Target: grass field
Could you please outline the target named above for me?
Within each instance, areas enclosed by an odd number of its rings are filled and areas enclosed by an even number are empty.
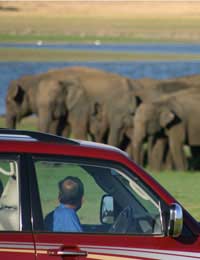
[[[153,177],[171,193],[189,212],[195,218],[200,221],[200,202],[199,204],[200,198],[199,188],[200,182],[200,172],[174,172],[173,171],[169,172],[151,173]]]
[[[200,18],[200,2],[188,1],[173,2],[161,1],[113,2],[66,2],[54,2],[46,1],[42,2],[32,1],[28,2],[18,1],[2,1],[0,4],[0,42],[34,42],[38,40],[42,40],[46,42],[92,42],[97,39],[107,42],[188,42],[199,42],[200,38],[199,30]]]

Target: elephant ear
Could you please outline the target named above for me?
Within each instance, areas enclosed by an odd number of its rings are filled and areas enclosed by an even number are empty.
[[[68,87],[67,94],[67,98],[66,100],[68,109],[70,110],[73,109],[73,108],[80,100],[84,95],[84,90],[80,87],[78,87],[71,85],[69,86]]]
[[[16,85],[12,90],[11,95],[13,99],[17,104],[21,104],[23,102],[24,98],[25,92],[20,85]]]
[[[141,103],[141,101],[139,97],[134,95],[131,95],[129,100],[131,100],[126,105],[128,109],[128,114],[133,116],[135,114],[136,110],[139,106]]]
[[[172,123],[175,118],[175,113],[169,110],[165,110],[161,112],[160,115],[160,124],[163,128],[167,127],[170,123]]]
[[[85,93],[83,87],[80,86],[80,81],[77,79],[73,77],[69,77],[68,79],[63,81],[59,81],[60,86],[63,88],[63,95],[67,96],[66,97],[65,102],[66,100],[66,105],[68,109],[69,110],[73,109],[74,106],[80,101],[82,97],[85,97]]]

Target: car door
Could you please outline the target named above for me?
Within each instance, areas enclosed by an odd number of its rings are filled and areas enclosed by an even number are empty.
[[[30,208],[29,191],[28,186],[29,184],[28,179],[28,175],[25,169],[26,168],[25,161],[23,155],[15,154],[7,154],[3,153],[5,154],[0,154],[0,259],[26,259],[28,260],[35,259],[35,253],[33,237],[31,229],[30,212]]]
[[[158,197],[154,191],[150,188],[135,174],[117,163],[105,161],[84,159],[61,156],[47,156],[33,156],[32,167],[31,193],[33,209],[33,215],[34,237],[36,245],[36,252],[37,260],[53,259],[60,259],[64,258],[72,260],[76,259],[124,259],[171,259],[183,259],[180,252],[190,247],[189,243],[184,245],[177,240],[167,235],[166,232],[168,206]],[[62,204],[60,187],[64,179],[73,177],[78,178],[82,183],[84,187],[84,193],[81,205],[76,213],[81,224],[82,231],[64,229],[65,224],[62,224],[64,230],[57,230],[55,222],[57,211]],[[64,221],[71,221],[71,219],[64,216]],[[62,223],[63,219],[59,219]]]

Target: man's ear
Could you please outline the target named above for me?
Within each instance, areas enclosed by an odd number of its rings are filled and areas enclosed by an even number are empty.
[[[162,111],[160,115],[160,124],[163,128],[170,124],[175,118],[175,113],[169,110],[165,110],[167,111]]]

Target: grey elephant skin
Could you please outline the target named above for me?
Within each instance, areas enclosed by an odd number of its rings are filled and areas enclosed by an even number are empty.
[[[86,138],[88,129],[88,125],[90,121],[90,116],[96,116],[98,113],[98,107],[104,108],[105,113],[102,121],[109,122],[109,135],[108,140],[109,144],[118,146],[119,135],[126,122],[126,118],[131,112],[135,105],[131,98],[129,86],[127,79],[118,75],[94,69],[83,67],[69,67],[33,76],[27,76],[11,82],[7,93],[6,104],[7,110],[6,115],[7,127],[15,128],[17,120],[18,122],[24,117],[34,113],[39,116],[39,130],[58,133],[57,129],[62,129],[64,125],[69,125],[73,133],[76,138]],[[72,109],[70,104],[74,98],[76,92],[80,98],[76,105],[74,104]],[[98,140],[97,134],[93,139]],[[75,92],[70,95],[70,90]],[[90,110],[90,115],[87,114]],[[80,87],[82,89],[82,95]]]
[[[133,157],[131,141],[133,144],[134,140],[132,138],[134,115],[137,109],[141,103],[155,100],[160,97],[164,94],[168,93],[172,93],[186,89],[190,88],[190,84],[185,83],[183,80],[177,81],[173,80],[157,80],[149,78],[145,78],[137,80],[127,78],[125,82],[128,82],[129,87],[127,93],[129,93],[130,99],[129,103],[127,103],[128,100],[120,99],[121,103],[119,107],[125,111],[123,107],[129,107],[126,112],[126,114],[122,118],[122,124],[117,123],[120,127],[117,134],[118,141],[117,145],[123,149],[127,149],[128,153]],[[107,112],[107,108],[98,105],[96,108],[96,112],[91,116],[90,125],[90,131],[96,138],[95,140],[99,142],[108,142],[109,144],[108,138],[109,132],[115,127],[112,123],[113,120],[106,117]],[[115,110],[116,103],[111,100],[109,105],[112,105],[114,110]],[[114,100],[117,101],[119,98],[116,97]],[[143,154],[142,158],[145,156]]]
[[[136,106],[135,97],[131,94],[132,90],[127,79],[119,75],[107,72],[94,69],[86,68],[75,67],[69,69],[71,75],[75,76],[79,78],[83,87],[87,94],[90,100],[90,115],[88,121],[89,127],[89,131],[95,141],[100,142],[105,141],[104,138],[107,134],[107,143],[111,145],[118,146],[120,141],[120,137],[125,130],[131,123],[130,116],[135,110]],[[95,127],[95,122],[97,123],[97,127]]]
[[[192,151],[199,151],[200,143],[200,137],[199,133],[200,129],[200,125],[199,120],[196,119],[200,112],[199,102],[200,98],[200,93],[198,88],[192,88],[190,89],[181,91],[171,95],[164,96],[159,100],[152,102],[141,104],[136,113],[134,120],[134,157],[137,162],[140,163],[140,159],[141,147],[146,137],[153,138],[152,143],[161,142],[162,144],[162,139],[166,140],[165,137],[167,137],[170,154],[175,170],[184,170],[188,169],[188,164],[186,156],[184,152],[184,145],[187,144],[190,146]],[[163,147],[160,151],[160,157],[164,157],[164,150]]]
[[[188,90],[194,87],[199,89],[199,85],[195,84],[200,77],[199,75],[193,75],[195,76],[183,77],[174,79],[162,80],[157,80],[149,78],[138,79],[139,84],[139,88],[134,89],[134,94],[138,101],[138,106],[136,109],[135,113],[137,113],[137,109],[141,103],[150,103],[160,99],[165,95],[169,95],[178,93],[179,91]],[[157,140],[155,145],[155,139],[153,135],[147,139],[147,146],[146,153],[141,146],[139,154],[133,153],[135,145],[135,138],[134,134],[136,122],[133,115],[132,130],[132,134],[130,138],[132,141],[131,155],[133,159],[135,159],[142,165],[144,165],[146,160],[151,169],[155,170],[168,169],[172,169],[173,167],[170,152],[168,148],[168,142],[167,137],[163,136]],[[154,144],[152,147],[152,141]],[[163,157],[160,155],[164,154]]]
[[[54,134],[61,134],[63,130],[63,125],[67,124],[66,115],[69,114],[69,109],[73,114],[75,103],[81,103],[80,100],[84,91],[80,85],[80,82],[72,76],[65,73],[63,70],[59,71],[56,70],[41,74],[30,76],[25,76],[11,82],[7,91],[6,104],[6,126],[9,128],[15,128],[17,123],[23,118],[32,114],[38,115],[38,130],[45,132],[50,132]]]
[[[82,86],[80,81],[72,76],[69,76],[64,79],[66,80],[49,79],[45,79],[41,80],[37,89],[37,95],[36,102],[38,109],[38,115],[39,129],[44,132],[48,132],[59,135],[68,136],[72,133],[75,138],[80,139],[87,139],[88,121],[90,105],[88,98]]]

